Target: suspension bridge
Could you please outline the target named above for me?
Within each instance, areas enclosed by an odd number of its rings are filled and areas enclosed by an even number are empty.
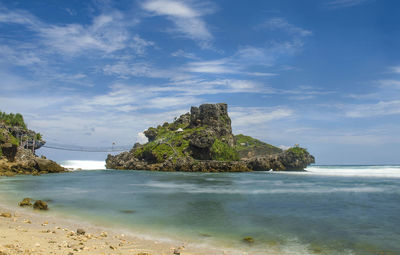
[[[128,145],[118,146],[113,145],[109,147],[87,147],[72,145],[62,144],[56,143],[48,142],[42,146],[40,147],[45,148],[59,150],[69,151],[82,152],[118,152],[129,151],[132,147],[132,145]]]

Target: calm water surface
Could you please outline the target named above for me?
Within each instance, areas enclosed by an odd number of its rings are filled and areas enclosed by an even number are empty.
[[[194,242],[246,250],[253,254],[268,254],[267,249],[277,250],[285,254],[400,254],[400,166],[322,166],[309,168],[307,173],[170,173],[139,171],[116,171],[108,170],[86,171],[38,176],[20,176],[9,178],[0,178],[0,190],[2,202],[14,205],[24,197],[29,197],[48,200],[53,213],[72,215],[77,218],[115,228],[126,228],[146,234]],[[245,236],[252,236],[256,242],[250,246],[241,241]]]

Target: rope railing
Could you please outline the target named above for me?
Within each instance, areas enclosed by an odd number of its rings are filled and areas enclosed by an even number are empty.
[[[47,143],[44,145],[40,147],[44,148],[48,148],[51,149],[68,151],[85,152],[117,152],[128,151],[133,147],[130,145],[121,146],[103,147],[87,147],[71,145],[60,144],[52,143]]]

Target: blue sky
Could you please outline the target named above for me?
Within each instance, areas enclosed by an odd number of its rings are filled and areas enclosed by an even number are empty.
[[[21,112],[31,128],[42,133],[49,143],[73,144],[87,146],[127,145],[144,139],[139,133],[148,127],[160,124],[188,111],[192,104],[228,102],[234,133],[243,133],[284,148],[299,143],[315,155],[319,164],[389,164],[400,163],[400,23],[400,2],[393,0],[323,0],[293,1],[283,0],[255,1],[136,0],[112,1],[55,1],[0,1],[0,110],[8,112]],[[72,159],[103,159],[105,154],[83,154],[41,149],[41,152],[57,160]]]

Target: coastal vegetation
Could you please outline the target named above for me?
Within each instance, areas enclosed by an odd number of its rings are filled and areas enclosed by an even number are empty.
[[[21,127],[25,129],[27,129],[27,126],[22,115],[19,113],[14,114],[12,113],[7,114],[7,113],[0,111],[0,123],[2,123],[6,125]]]
[[[279,170],[302,170],[309,164],[314,162],[314,158],[305,149],[297,148],[285,151],[279,148],[256,139],[242,134],[234,136],[232,132],[231,123],[226,104],[204,104],[199,107],[192,107],[190,112],[182,115],[171,123],[166,122],[162,125],[148,128],[143,134],[149,139],[145,144],[136,143],[130,152],[124,152],[116,156],[108,155],[105,167],[113,169],[140,169],[170,171],[224,171]]]
[[[250,136],[242,135],[244,134],[238,134],[240,135],[235,135],[235,148],[242,158],[258,156],[268,154],[274,154],[281,153],[282,149],[261,141]]]
[[[39,174],[59,172],[65,171],[65,169],[53,161],[43,158],[38,157],[34,154],[35,150],[46,144],[41,134],[28,129],[26,124],[22,115],[18,113],[17,114],[0,112],[0,175],[4,175],[11,176],[17,174]]]

